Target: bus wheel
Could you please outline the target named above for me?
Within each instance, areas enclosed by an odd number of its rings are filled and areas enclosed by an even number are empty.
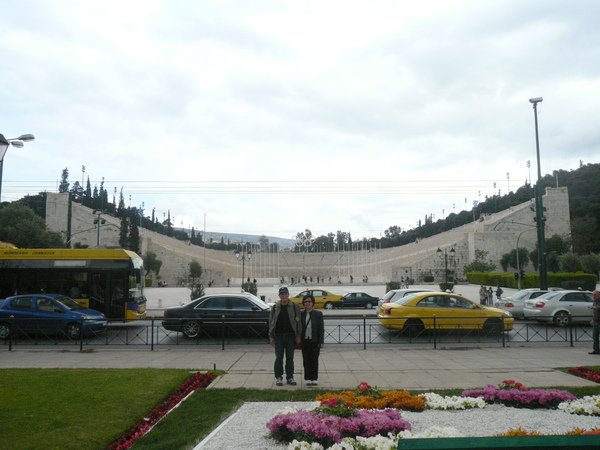
[[[192,321],[188,321],[183,323],[183,334],[188,338],[195,338],[199,336],[200,332],[200,326],[198,322]]]
[[[69,339],[78,339],[80,336],[81,332],[81,328],[80,324],[76,323],[68,323],[65,329],[65,333]]]
[[[10,326],[6,323],[0,323],[0,339],[6,339],[10,337],[11,331]]]

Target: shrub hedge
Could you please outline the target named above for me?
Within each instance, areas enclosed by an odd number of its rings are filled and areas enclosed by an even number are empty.
[[[556,273],[548,274],[548,287],[559,287],[565,289],[576,289],[581,288],[584,290],[594,290],[598,279],[594,274],[588,274],[581,272],[573,273]],[[510,288],[518,288],[518,282],[513,273],[493,272],[470,272],[466,274],[468,282],[472,284],[509,287]],[[535,288],[539,287],[539,274],[525,274],[521,280],[521,288]]]

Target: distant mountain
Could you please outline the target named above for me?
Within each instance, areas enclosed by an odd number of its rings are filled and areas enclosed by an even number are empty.
[[[204,232],[201,230],[197,230],[196,233],[202,235],[206,242],[210,242],[210,238],[214,242],[219,242],[222,237],[225,242],[229,241],[230,243],[238,242],[245,242],[257,244],[261,235],[256,235],[236,233],[211,232],[209,231]],[[270,236],[266,236],[270,243],[277,243],[280,249],[290,249],[294,247],[295,243],[295,239],[288,239]],[[174,228],[174,230],[184,232],[189,234],[189,229],[183,228]]]

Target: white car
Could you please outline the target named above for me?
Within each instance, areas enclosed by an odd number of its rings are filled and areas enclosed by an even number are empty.
[[[391,303],[409,294],[423,292],[436,292],[428,289],[410,288],[403,289],[389,290],[378,302],[377,311],[376,311],[378,315],[381,310],[382,306],[386,303]]]
[[[547,290],[542,290],[535,288],[525,289],[519,291],[508,297],[503,297],[496,303],[496,307],[509,312],[516,318],[524,318],[523,310],[525,305],[526,300],[533,299],[538,297],[548,292]]]
[[[525,306],[523,310],[525,318],[546,322],[551,322],[559,326],[566,326],[572,323],[590,323],[592,316],[592,311],[591,307],[593,302],[592,293],[588,291],[570,290],[561,290],[559,291],[551,291],[534,299],[530,299],[525,302]]]

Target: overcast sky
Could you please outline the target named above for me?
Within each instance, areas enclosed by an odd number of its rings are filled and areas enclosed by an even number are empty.
[[[529,97],[544,97],[538,109],[542,174],[600,161],[600,1],[447,1],[170,1],[0,0],[0,132],[8,138],[32,132],[37,138],[21,149],[9,148],[4,161],[2,199],[6,201],[45,190],[56,192],[62,169],[69,168],[71,183],[89,177],[93,187],[104,177],[109,196],[122,187],[127,204],[155,211],[160,219],[169,208],[176,226],[203,228],[206,214],[206,230],[272,235],[289,238],[308,227],[316,235],[338,230],[351,232],[353,238],[378,237],[390,226],[412,228],[429,213],[437,219],[469,207],[495,190],[503,194],[537,175],[534,116]]]

